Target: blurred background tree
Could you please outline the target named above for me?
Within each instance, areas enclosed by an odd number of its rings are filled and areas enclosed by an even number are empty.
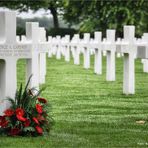
[[[63,35],[64,33],[71,32],[72,34],[76,32],[72,29],[68,29],[72,27],[77,28],[79,33],[89,32],[92,33],[95,31],[102,31],[104,36],[105,34],[106,29],[110,28],[111,29],[116,29],[117,33],[117,35],[122,37],[123,26],[126,25],[135,25],[136,27],[136,34],[137,36],[141,36],[143,32],[147,32],[148,30],[148,22],[147,24],[148,16],[148,1],[146,0],[114,0],[116,1],[110,0],[35,0],[14,0],[6,1],[2,0],[4,1],[0,1],[0,6],[2,7],[6,7],[12,9],[16,9],[20,11],[27,11],[30,9],[36,11],[40,9],[40,8],[44,8],[46,10],[50,10],[51,13],[53,17],[53,26],[54,28],[48,31],[48,33],[52,32],[51,35],[61,34]],[[61,29],[60,26],[59,19],[61,17],[68,23],[68,27],[70,27],[66,29]]]
[[[45,10],[49,9],[53,17],[53,24],[54,28],[58,28],[59,26],[58,16],[57,12],[57,8],[61,7],[60,6],[60,4],[58,7],[58,3],[57,0],[5,0],[7,1],[3,0],[0,0],[0,5],[1,7],[5,7],[11,9],[17,10],[21,12],[24,11],[28,11],[30,9],[36,11],[42,8],[47,9]]]
[[[63,1],[59,0],[5,0],[0,0],[0,7],[3,7],[8,8],[14,10],[18,10],[19,12],[23,12],[23,11],[27,12],[28,10],[32,10],[35,12],[42,8],[42,9],[49,10],[52,16],[52,21],[50,17],[47,22],[47,19],[45,16],[43,19],[38,18],[26,19],[17,18],[17,25],[18,23],[17,30],[17,34],[20,35],[25,33],[25,30],[24,25],[26,21],[39,21],[40,25],[41,26],[46,28],[48,35],[50,35],[54,36],[58,34],[61,35],[68,34],[72,35],[77,32],[76,31],[75,29],[68,28],[67,24],[61,19],[60,15],[62,11],[61,9],[63,8]],[[49,22],[49,26],[47,29],[47,23],[48,21]],[[51,26],[51,21],[54,24],[52,25]]]
[[[76,1],[72,0],[64,0],[63,18],[68,22],[71,24],[78,24],[80,25],[79,30],[81,32],[93,32],[98,30],[103,31],[103,35],[104,34],[106,29],[108,28],[112,28],[117,30],[117,34],[118,36],[122,36],[122,32],[124,24],[125,25],[135,25],[136,27],[136,33],[138,36],[143,34],[141,33],[148,31],[148,1],[146,0],[114,0],[116,1],[110,0],[80,0]]]

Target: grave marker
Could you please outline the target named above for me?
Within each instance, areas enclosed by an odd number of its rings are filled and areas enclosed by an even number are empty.
[[[142,58],[143,60],[143,71],[147,73],[148,73],[148,33],[144,33],[141,41],[137,46],[137,56],[138,58]]]
[[[69,62],[70,60],[70,35],[65,35],[64,42],[63,43],[65,51],[65,61]]]
[[[135,33],[135,27],[133,26],[124,26],[124,38],[121,43],[117,45],[117,52],[123,53],[124,54],[123,58],[124,56],[124,63],[123,76],[124,74],[123,81],[123,93],[126,94],[134,94],[135,92],[135,59],[136,51],[136,47],[134,39]]]
[[[115,40],[115,30],[107,30],[107,36],[106,40],[103,41],[102,46],[103,50],[106,51],[106,56],[107,60],[106,64],[107,64],[106,68],[107,66],[106,71],[106,80],[109,81],[115,81],[115,53],[116,49]]]
[[[79,48],[80,46],[79,47],[80,41],[79,34],[75,34],[70,43],[70,45],[72,53],[74,59],[74,63],[75,65],[79,65],[80,63],[80,52]]]
[[[61,38],[58,34],[58,36],[56,36],[56,42],[55,40],[56,48],[56,59],[59,59],[57,60],[61,59]]]
[[[102,74],[102,42],[101,44],[102,33],[100,32],[95,32],[94,35],[94,40],[91,44],[90,42],[90,48],[96,49],[95,50],[95,54],[94,52],[95,57],[94,66],[94,72],[97,74]]]
[[[48,42],[50,46],[50,48],[48,52],[48,56],[49,58],[52,57],[52,37],[50,36],[48,36]]]
[[[89,69],[90,67],[90,51],[88,45],[89,47],[90,35],[89,33],[84,33],[84,38],[82,42],[81,41],[81,46],[84,50],[83,49],[84,61],[84,67],[85,69]]]
[[[40,84],[44,84],[45,83],[46,69],[46,52],[41,52],[40,50],[41,53],[39,55],[39,74],[40,74],[39,78],[40,80],[39,79]],[[46,42],[46,32],[45,28],[41,27],[39,27],[39,31],[40,37],[39,42]]]
[[[30,58],[31,56],[31,54],[30,45],[26,43],[27,44],[21,43],[16,41],[16,16],[15,12],[8,11],[6,12],[0,12],[0,54],[0,59],[2,59],[0,62],[0,99],[3,99],[7,97],[8,96],[13,98],[15,94],[17,85],[16,70],[16,64],[18,59],[23,58]],[[8,107],[9,104],[5,101],[2,101],[1,103],[0,114],[2,114],[3,110]]]
[[[26,65],[26,79],[27,79],[31,76],[29,75],[33,75],[30,82],[30,87],[35,87],[39,88],[39,62],[38,49],[37,45],[39,40],[39,24],[35,22],[31,23],[33,22],[27,22],[26,25],[26,40],[32,44],[31,48],[32,56],[31,58],[26,60],[27,64]]]

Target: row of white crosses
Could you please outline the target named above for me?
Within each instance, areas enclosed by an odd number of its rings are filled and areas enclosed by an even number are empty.
[[[71,41],[66,43],[68,48],[65,51],[65,53],[70,51],[71,50],[73,58],[74,58],[74,64],[79,65],[80,63],[80,53],[83,53],[84,57],[84,68],[86,69],[90,68],[90,57],[91,53],[94,53],[89,49],[93,49],[94,51],[95,60],[94,65],[94,72],[99,75],[102,74],[102,53],[105,53],[107,62],[106,63],[106,80],[109,81],[115,81],[115,60],[116,54],[117,52],[117,57],[123,56],[124,65],[123,74],[123,93],[126,94],[134,94],[135,92],[135,58],[139,58],[143,59],[144,71],[147,72],[148,70],[148,46],[148,34],[146,33],[145,33],[140,41],[141,42],[136,41],[135,36],[135,27],[133,26],[124,26],[124,38],[122,39],[118,38],[116,42],[115,39],[115,30],[110,30],[110,29],[106,31],[106,38],[102,40],[102,33],[100,32],[95,32],[94,36],[94,40],[90,39],[90,34],[88,33],[84,33],[84,38],[80,39],[78,34],[75,34]],[[60,40],[58,40],[58,49],[60,52],[60,45],[59,47]]]
[[[46,52],[48,52],[48,56],[56,55],[56,59],[61,59],[62,55],[65,57],[65,61],[69,62],[71,51],[74,60],[74,64],[79,65],[80,63],[80,54],[82,53],[84,56],[84,68],[89,70],[90,66],[90,57],[93,53],[95,57],[94,68],[94,72],[99,75],[102,74],[102,53],[105,53],[107,62],[106,61],[107,66],[106,79],[108,81],[115,81],[115,57],[116,53],[124,56],[124,63],[123,94],[135,94],[135,59],[139,58],[143,59],[144,67],[144,71],[148,73],[148,33],[144,34],[141,40],[135,41],[135,26],[124,26],[124,38],[115,41],[115,30],[107,30],[106,34],[106,38],[102,40],[102,32],[95,32],[94,39],[91,39],[89,33],[85,33],[83,40],[80,39],[79,34],[75,34],[71,41],[69,34],[62,38],[59,36],[53,37],[48,37],[48,41],[46,41],[46,32],[44,28],[40,27],[38,23],[26,23],[26,36],[21,36],[21,41],[19,37],[16,37],[16,16],[15,12],[0,12],[0,62],[0,105],[1,103],[0,114],[7,106],[7,102],[1,100],[8,96],[10,97],[14,97],[16,89],[17,82],[16,73],[16,65],[18,59],[26,59],[26,80],[33,74],[31,81],[30,86],[33,87],[39,88],[39,84],[45,83],[46,69]]]
[[[80,42],[79,35],[80,34],[75,34],[70,43],[70,45],[73,57],[74,61],[75,66],[76,65],[79,65],[80,63],[80,47],[78,46]]]
[[[39,24],[37,23],[26,23],[26,37],[22,38],[23,41],[18,41],[20,40],[16,38],[16,13],[11,11],[6,11],[8,12],[0,12],[0,107],[0,114],[2,114],[3,110],[7,108],[9,104],[5,101],[2,100],[6,98],[6,97],[10,97],[14,98],[17,86],[17,72],[16,74],[17,68],[17,60],[20,59],[26,59],[26,81],[32,75],[33,75],[31,81],[30,86],[33,87],[39,88],[39,83],[44,83],[45,79],[46,72],[45,67],[46,69],[46,65],[43,65],[46,63],[45,58],[46,60],[44,53],[48,51],[49,49],[49,44],[45,43],[45,31],[43,28],[39,28]]]

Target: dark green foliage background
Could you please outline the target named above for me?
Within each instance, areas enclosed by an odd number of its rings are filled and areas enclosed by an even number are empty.
[[[11,9],[16,9],[20,11],[26,11],[29,9],[36,10],[34,11],[41,9],[39,8],[43,8],[50,11],[53,17],[53,26],[57,29],[61,27],[61,25],[59,21],[59,18],[63,18],[67,23],[69,28],[70,27],[74,27],[79,30],[78,31],[82,33],[87,32],[102,31],[104,36],[105,36],[106,29],[116,29],[118,37],[122,37],[123,31],[123,26],[126,25],[135,25],[136,27],[136,37],[137,37],[141,36],[144,32],[148,32],[148,0],[5,0],[0,0],[0,7],[7,7]],[[63,33],[67,33],[64,30],[63,31]]]
[[[148,31],[148,21],[147,23],[148,17],[148,1],[146,0],[65,0],[64,7],[63,12],[64,10],[64,19],[71,23],[76,23],[80,24],[80,29],[79,27],[80,32],[93,32],[99,30],[103,32],[104,35],[106,30],[106,29],[110,28],[111,29],[116,29],[117,33],[117,36],[121,36],[122,38],[123,26],[126,25],[135,25],[136,27],[136,35],[139,36]]]

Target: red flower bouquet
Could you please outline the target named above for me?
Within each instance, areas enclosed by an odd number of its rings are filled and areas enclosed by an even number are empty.
[[[23,92],[22,85],[21,83],[20,89],[16,92],[16,94],[15,99],[9,98],[7,99],[9,100],[11,104],[10,108],[6,109],[3,116],[0,116],[0,133],[6,134],[12,136],[18,136],[16,135],[25,136],[30,135],[35,136],[42,135],[48,133],[49,133],[50,130],[53,122],[53,120],[49,115],[49,108],[47,100],[43,98],[39,97],[40,94],[42,90],[38,91],[36,92],[38,93],[34,93],[34,89],[36,91],[34,88],[28,89],[28,85],[30,81],[31,77],[30,77],[28,82]]]

